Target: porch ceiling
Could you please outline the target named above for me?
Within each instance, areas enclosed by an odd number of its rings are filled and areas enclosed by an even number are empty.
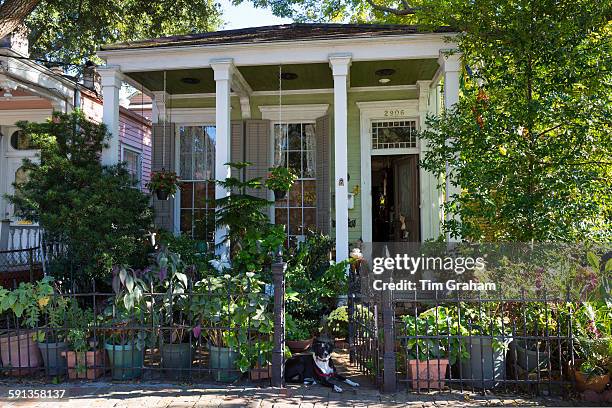
[[[350,74],[350,87],[364,87],[381,86],[375,73],[379,69],[392,69],[396,72],[388,78],[392,80],[385,85],[389,86],[402,85],[413,85],[419,80],[427,80],[432,78],[438,67],[437,59],[413,59],[411,60],[372,61],[357,61],[352,64]],[[214,73],[210,67],[201,69],[175,70],[166,72],[166,91],[173,94],[215,93]],[[283,65],[282,72],[298,74],[295,80],[283,80],[283,90],[312,89],[326,89],[333,88],[333,80],[328,63],[318,63],[316,64],[299,64]],[[275,65],[264,66],[242,66],[237,68],[254,91],[275,91],[279,89],[278,77],[279,67]],[[128,75],[151,91],[162,91],[164,87],[164,78],[163,71],[152,71],[148,72],[133,72]],[[185,83],[182,78],[196,78],[199,83]]]

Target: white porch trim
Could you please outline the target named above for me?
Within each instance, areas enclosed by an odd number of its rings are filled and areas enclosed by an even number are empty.
[[[216,131],[215,160],[215,180],[224,180],[231,176],[231,168],[227,165],[231,160],[230,151],[231,153],[231,133],[230,96],[232,79],[234,68],[232,59],[221,59],[211,61],[211,65],[214,71],[214,78],[216,85],[216,97],[215,120]],[[219,255],[228,254],[229,250],[229,245],[220,246],[221,242],[225,239],[227,232],[225,227],[216,228],[215,237],[215,252]],[[218,200],[228,196],[230,191],[217,184],[215,187],[215,199]]]
[[[314,121],[318,118],[324,116],[327,112],[329,108],[329,104],[305,104],[301,105],[269,105],[259,106],[259,109],[262,114],[262,119],[279,122],[278,121],[282,110],[282,119],[283,123],[295,121],[295,122],[306,121]]]
[[[415,120],[417,123],[417,129],[420,125],[418,100],[389,100],[387,101],[363,102],[356,103],[360,111],[360,144],[361,166],[362,240],[365,242],[372,242],[372,215],[371,156],[377,153],[372,151],[371,141],[371,122],[374,120],[388,120],[392,119],[405,120]],[[419,154],[419,148],[412,149],[385,149],[384,154]],[[404,112],[399,116],[394,116],[391,118],[385,115],[385,111],[394,110],[399,110]]]
[[[108,147],[103,149],[102,156],[102,164],[107,165],[117,164],[120,160],[119,137],[119,94],[122,84],[122,75],[118,66],[106,66],[100,67],[98,71],[101,77],[102,84],[103,104],[103,122],[107,127],[110,137],[108,141]]]
[[[348,92],[349,76],[352,54],[333,54],[328,57],[334,81],[334,164],[335,214],[336,262],[347,260],[349,255],[348,208],[348,141]]]

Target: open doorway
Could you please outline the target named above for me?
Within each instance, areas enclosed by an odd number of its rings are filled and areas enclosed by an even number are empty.
[[[372,180],[372,237],[374,242],[420,242],[420,237],[419,193],[418,174],[418,155],[378,155],[371,158]]]

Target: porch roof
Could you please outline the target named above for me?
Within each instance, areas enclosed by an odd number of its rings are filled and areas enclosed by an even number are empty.
[[[109,50],[180,46],[195,45],[212,45],[246,43],[277,42],[298,40],[302,41],[313,40],[365,37],[399,36],[429,32],[416,25],[386,25],[364,24],[317,24],[294,23],[290,24],[256,27],[165,37],[105,45],[100,48],[104,51]],[[433,32],[438,33],[452,33],[451,29],[447,27],[441,27]]]

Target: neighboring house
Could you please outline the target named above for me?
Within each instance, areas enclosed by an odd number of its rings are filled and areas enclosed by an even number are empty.
[[[172,201],[154,201],[158,225],[176,233],[186,233],[201,239],[213,240],[214,227],[206,223],[206,215],[214,211],[207,198],[224,196],[226,191],[208,180],[225,178],[228,174],[227,161],[248,161],[253,163],[244,177],[266,177],[269,166],[282,165],[295,169],[301,176],[286,200],[276,202],[270,214],[273,222],[285,224],[291,239],[300,240],[307,228],[315,228],[336,237],[336,259],[347,259],[349,244],[358,241],[422,241],[439,237],[444,197],[437,188],[439,180],[419,167],[417,163],[425,148],[414,133],[424,126],[426,115],[439,112],[442,105],[451,106],[458,100],[460,56],[447,52],[455,46],[448,42],[449,32],[423,33],[413,26],[334,24],[291,24],[179,36],[103,46],[98,55],[107,62],[101,70],[105,111],[104,120],[112,130],[118,126],[118,91],[121,81],[128,81],[152,99],[153,143],[153,170],[170,169],[177,171],[183,181],[180,191]],[[272,192],[262,191],[257,193],[272,200]],[[217,231],[214,238],[218,241],[225,231]]]
[[[53,111],[70,112],[76,107],[80,108],[89,119],[98,122],[102,122],[103,110],[99,81],[94,66],[85,67],[83,84],[77,83],[74,78],[64,75],[61,70],[49,69],[29,59],[28,54],[27,39],[14,35],[9,35],[0,41],[0,219],[4,220],[0,229],[0,249],[17,249],[39,245],[40,235],[38,227],[16,217],[11,204],[5,199],[5,195],[14,193],[13,183],[25,179],[27,175],[22,169],[22,159],[27,158],[35,158],[37,151],[31,148],[29,141],[19,130],[15,123],[21,121],[41,122],[48,119]],[[148,119],[122,106],[119,109],[118,142],[114,151],[105,153],[112,162],[125,161],[134,176],[143,188],[150,175],[151,149],[151,125]]]

